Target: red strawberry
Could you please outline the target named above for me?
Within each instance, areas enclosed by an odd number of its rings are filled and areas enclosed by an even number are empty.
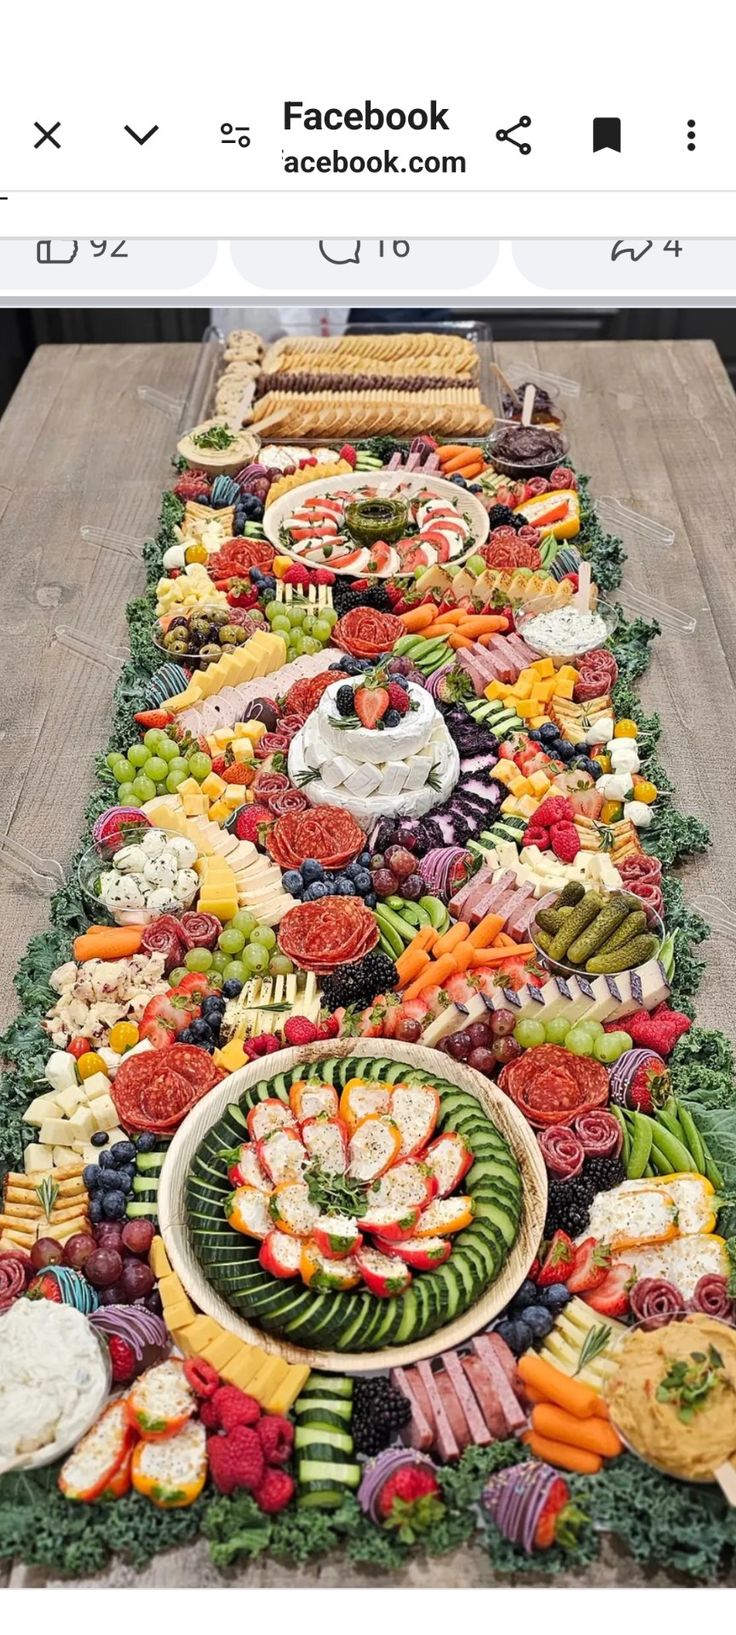
[[[299,1016],[291,1016],[286,1022],[284,1028],[284,1039],[289,1046],[299,1046],[313,1043],[319,1037],[319,1029],[309,1020],[305,1017]]]
[[[410,701],[407,693],[405,689],[395,682],[390,682],[388,688],[389,703],[388,708],[397,710],[402,716],[407,713],[410,707]]]
[[[211,1399],[212,1406],[217,1416],[220,1428],[229,1432],[237,1426],[251,1426],[257,1424],[261,1416],[261,1410],[257,1401],[234,1385],[220,1385]]]
[[[533,1545],[539,1549],[547,1549],[557,1544],[566,1549],[573,1549],[577,1545],[581,1530],[587,1519],[584,1513],[570,1501],[570,1491],[566,1481],[559,1476],[549,1490],[544,1506],[537,1520]]]
[[[165,728],[175,719],[171,713],[161,709],[152,709],[136,713],[134,719],[141,726],[147,729],[155,728],[161,729]]]
[[[214,1435],[208,1438],[207,1449],[210,1475],[218,1491],[228,1494],[241,1487],[254,1493],[263,1481],[265,1470],[265,1463],[260,1441],[256,1431],[248,1426],[239,1424],[225,1435]]]
[[[377,1508],[386,1526],[396,1530],[401,1540],[410,1544],[423,1531],[442,1518],[445,1508],[440,1496],[439,1483],[432,1467],[422,1464],[403,1466],[386,1480],[378,1495]]]
[[[129,1343],[118,1335],[108,1337],[108,1347],[112,1368],[112,1379],[114,1384],[127,1383],[134,1378],[137,1370],[137,1360],[135,1351]]]
[[[266,1470],[262,1481],[254,1493],[255,1500],[261,1510],[267,1514],[275,1514],[282,1510],[292,1499],[295,1489],[294,1480],[286,1471],[270,1468]]]
[[[386,713],[389,707],[389,690],[382,686],[372,686],[360,685],[354,693],[355,711],[363,725],[369,729],[375,728]]]
[[[266,1462],[272,1465],[281,1465],[287,1462],[291,1454],[294,1437],[294,1427],[288,1419],[279,1415],[265,1415],[258,1421],[258,1433]]]
[[[622,1093],[612,1094],[612,1100],[632,1110],[651,1115],[660,1107],[664,1105],[670,1090],[670,1076],[664,1060],[657,1053],[647,1052],[643,1059],[637,1063],[633,1075],[625,1085]],[[633,1055],[629,1058],[633,1065],[636,1059]]]
[[[340,450],[338,455],[338,459],[343,460],[355,468],[357,461],[357,451],[352,445],[344,444]]]
[[[228,765],[228,763],[224,755],[219,755],[213,759],[211,771],[219,776],[223,775]]]
[[[634,1269],[628,1264],[618,1262],[608,1274],[603,1282],[594,1290],[584,1295],[585,1302],[603,1316],[614,1318],[623,1317],[629,1309],[629,1290],[636,1277]]]
[[[237,762],[232,764],[226,764],[221,774],[226,783],[234,785],[248,786],[253,782],[255,775],[254,769],[249,765]]]
[[[560,861],[568,863],[573,861],[580,849],[581,845],[577,830],[573,823],[564,822],[551,825],[550,831],[550,844],[555,855]]]
[[[254,805],[239,811],[235,824],[235,832],[238,839],[258,842],[261,838],[262,825],[270,826],[274,821],[268,809],[264,806]]]
[[[572,1293],[582,1294],[597,1288],[606,1281],[611,1265],[611,1249],[609,1245],[589,1237],[576,1248],[573,1269],[566,1279],[568,1290]]]
[[[330,1039],[339,1036],[340,1030],[340,1024],[336,1015],[331,1015],[320,1022],[318,1036],[321,1039]]]
[[[26,1291],[27,1299],[46,1299],[58,1303],[62,1303],[62,1292],[59,1282],[49,1273],[41,1273],[32,1279]]]
[[[559,1230],[554,1233],[543,1261],[537,1280],[539,1286],[546,1286],[558,1283],[566,1283],[574,1264],[576,1251],[573,1241],[564,1231]]]

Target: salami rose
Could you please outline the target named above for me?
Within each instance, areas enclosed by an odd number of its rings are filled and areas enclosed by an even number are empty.
[[[276,817],[281,817],[287,813],[300,812],[308,809],[309,803],[306,795],[301,791],[293,788],[276,792],[268,797],[268,806],[271,813]]]
[[[198,947],[210,949],[215,948],[218,937],[222,929],[221,923],[212,914],[188,911],[181,915],[179,923],[181,935],[187,949]]]
[[[164,958],[164,969],[165,975],[181,964],[187,947],[191,946],[185,942],[181,924],[174,916],[166,914],[160,917],[147,926],[143,933],[141,947],[146,954],[161,954]]]
[[[405,632],[404,626],[399,618],[392,614],[385,614],[363,605],[352,609],[336,622],[332,632],[332,644],[356,657],[374,659],[385,653],[390,653],[396,643]]]
[[[603,1105],[608,1099],[608,1072],[602,1065],[587,1058],[577,1057],[559,1046],[547,1044],[530,1049],[503,1068],[499,1080],[500,1086],[534,1127],[571,1124],[581,1113]]]
[[[630,1294],[630,1305],[632,1313],[645,1329],[653,1329],[667,1322],[674,1316],[686,1310],[686,1303],[679,1289],[671,1282],[665,1279],[651,1277],[640,1279],[633,1287]]]
[[[618,1157],[624,1137],[615,1115],[603,1109],[597,1109],[582,1114],[573,1121],[573,1129],[584,1150],[585,1156],[606,1157]]]
[[[721,1319],[727,1322],[732,1321],[734,1316],[734,1304],[728,1292],[728,1280],[726,1276],[717,1274],[705,1274],[699,1280],[695,1287],[690,1303],[691,1309],[711,1317]]]
[[[19,1252],[9,1251],[0,1253],[0,1313],[4,1312],[24,1293],[27,1283],[32,1275],[32,1267],[29,1259]]]
[[[275,731],[263,735],[255,747],[255,754],[257,758],[264,760],[275,754],[285,754],[289,747],[289,739],[286,733]]]
[[[583,1166],[585,1151],[579,1138],[570,1128],[560,1125],[553,1125],[543,1130],[538,1136],[538,1140],[548,1172],[556,1178],[572,1178],[580,1172]]]
[[[288,777],[284,774],[275,772],[258,772],[253,785],[253,791],[260,801],[268,804],[270,795],[288,789],[290,786]]]

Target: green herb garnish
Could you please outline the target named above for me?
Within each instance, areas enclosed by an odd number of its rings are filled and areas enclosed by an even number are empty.
[[[704,1407],[709,1395],[717,1386],[726,1382],[723,1359],[715,1347],[710,1343],[707,1354],[699,1351],[690,1353],[690,1363],[684,1359],[673,1362],[656,1390],[656,1400],[661,1403],[670,1403],[676,1406],[678,1419],[685,1424],[691,1423],[696,1413]]]
[[[192,441],[197,447],[207,450],[225,451],[230,448],[236,440],[235,434],[230,431],[226,426],[215,425],[202,432],[193,434]]]

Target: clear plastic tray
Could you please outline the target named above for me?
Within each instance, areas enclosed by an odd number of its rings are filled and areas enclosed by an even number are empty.
[[[576,400],[580,395],[580,385],[577,381],[548,372],[521,361],[501,365],[494,361],[492,367],[496,376],[499,396],[499,412],[500,416],[518,420],[521,415],[521,389],[528,383],[532,383],[548,395],[552,408],[551,418],[561,423],[567,418],[563,400]],[[519,398],[519,415],[509,404],[509,398],[513,395]],[[513,390],[509,394],[508,387]]]
[[[222,370],[225,346],[225,338],[217,327],[210,324],[203,334],[184,398],[174,399],[156,388],[143,384],[136,389],[139,399],[153,409],[166,415],[175,422],[176,435],[181,436],[206,418],[213,398],[216,381]]]

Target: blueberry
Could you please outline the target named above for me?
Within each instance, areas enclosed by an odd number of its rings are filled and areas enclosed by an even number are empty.
[[[282,883],[285,891],[295,896],[300,896],[303,889],[303,882],[301,874],[298,870],[287,870],[282,877]]]
[[[98,1167],[96,1164],[91,1164],[84,1167],[82,1175],[83,1184],[89,1193],[98,1190],[100,1178]]]
[[[603,769],[600,764],[591,758],[587,764],[586,769],[596,783],[603,773]]]
[[[377,897],[375,893],[371,892],[366,894],[363,900],[366,907],[373,909],[377,904]]]
[[[360,866],[357,862],[353,862],[348,864],[343,871],[345,877],[354,880],[361,871]]]
[[[558,736],[558,728],[552,723],[545,723],[530,736],[538,737],[543,743],[551,743],[556,741]]]
[[[119,1220],[124,1217],[126,1206],[126,1196],[120,1189],[105,1193],[102,1199],[102,1213],[105,1219],[112,1220]]]
[[[203,1016],[215,1018],[222,1015],[225,1009],[225,1001],[220,993],[205,996],[201,1006]]]
[[[127,1197],[133,1189],[133,1174],[129,1171],[121,1171],[117,1177],[119,1190]]]
[[[463,477],[456,474],[451,477],[450,480],[455,485],[465,488],[468,486],[466,481]]]
[[[157,1145],[157,1138],[152,1132],[142,1132],[136,1139],[136,1147],[138,1152],[146,1153],[155,1150]]]
[[[115,1161],[111,1149],[102,1152],[98,1161],[98,1168],[102,1171],[114,1169],[115,1165]]]
[[[304,896],[306,901],[314,901],[327,896],[329,893],[328,885],[324,882],[318,880],[307,886]]]
[[[566,1285],[562,1283],[555,1283],[540,1289],[538,1298],[540,1303],[552,1312],[558,1312],[566,1306],[571,1297]]]
[[[192,1021],[188,1030],[194,1043],[205,1044],[210,1043],[210,1028],[208,1022],[203,1016]]]
[[[222,994],[227,999],[231,999],[235,998],[240,994],[243,984],[239,981],[235,979],[228,979],[223,983]]]
[[[363,662],[351,656],[347,655],[331,668],[338,669],[344,673],[350,675],[358,675],[363,673]]]
[[[391,679],[392,683],[400,686],[403,690],[408,691],[409,685],[408,679],[402,675],[392,675]]]
[[[104,1131],[94,1131],[90,1138],[91,1145],[98,1147],[102,1147],[108,1144],[109,1138],[108,1132]]]
[[[538,1340],[546,1338],[553,1328],[555,1319],[553,1313],[542,1305],[531,1305],[524,1310],[523,1321],[524,1325],[529,1328],[534,1339]]]
[[[325,880],[325,871],[323,865],[315,859],[307,858],[301,866],[301,876],[304,884],[309,885],[316,882]]]
[[[124,1166],[135,1161],[136,1153],[136,1149],[133,1143],[129,1141],[120,1141],[113,1144],[111,1151],[117,1166]]]
[[[90,1197],[88,1205],[88,1213],[91,1224],[99,1224],[103,1218],[102,1196],[98,1193]]]
[[[367,869],[359,869],[353,877],[353,879],[356,891],[359,895],[364,896],[372,891],[372,877],[370,873]]]
[[[537,1286],[531,1279],[525,1279],[510,1304],[509,1310],[512,1316],[516,1317],[527,1307],[534,1304],[537,1299]]]
[[[343,896],[350,896],[357,895],[354,882],[346,876],[342,875],[336,880],[334,890],[336,895]]]
[[[399,711],[393,710],[387,711],[383,719],[386,727],[393,728],[401,724],[402,717]]]
[[[575,758],[575,746],[561,739],[555,748],[555,755],[564,762],[567,763],[571,761]]]
[[[533,1333],[524,1320],[519,1320],[507,1321],[500,1323],[496,1331],[509,1347],[513,1354],[518,1357],[530,1347]]]
[[[358,861],[362,869],[369,869],[371,864],[371,853],[367,851],[360,854]]]
[[[179,1033],[177,1041],[178,1043],[191,1044],[196,1043],[196,1039],[192,1032],[191,1028],[186,1028]]]
[[[528,730],[528,738],[532,741],[541,741],[541,729],[536,728]]]

